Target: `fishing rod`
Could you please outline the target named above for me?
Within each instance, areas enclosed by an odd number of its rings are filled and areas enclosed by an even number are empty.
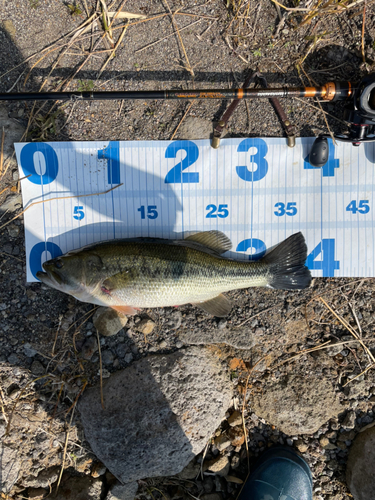
[[[256,72],[254,75],[246,81],[243,88],[231,89],[134,91],[87,91],[0,93],[0,100],[39,100],[60,100],[64,101],[91,100],[129,100],[148,99],[153,100],[184,99],[211,99],[234,100],[215,129],[212,144],[215,148],[219,146],[220,136],[227,122],[235,107],[241,99],[269,98],[279,116],[283,116],[282,121],[288,136],[288,145],[294,147],[294,136],[290,131],[291,125],[276,98],[298,97],[303,98],[317,97],[325,101],[332,102],[342,100],[346,101],[343,118],[348,124],[349,134],[338,134],[334,136],[337,140],[350,143],[356,147],[363,143],[375,141],[375,73],[368,74],[358,83],[348,82],[328,82],[321,86],[313,87],[298,87],[268,88],[265,79]],[[328,161],[329,153],[327,135],[321,135],[314,142],[309,157],[310,164],[317,167],[322,167]],[[254,81],[259,76],[264,88],[247,88],[250,81]]]
[[[346,99],[352,95],[355,90],[351,82],[329,82],[324,85],[319,87],[265,88],[251,88],[203,90],[171,90],[149,91],[86,91],[52,92],[10,93],[0,93],[0,100],[101,100],[126,99],[130,100],[145,99],[159,100],[174,99],[222,99],[226,100],[233,99],[270,98],[275,97],[318,97],[330,101],[341,100]],[[375,93],[373,97],[373,104],[375,108]]]

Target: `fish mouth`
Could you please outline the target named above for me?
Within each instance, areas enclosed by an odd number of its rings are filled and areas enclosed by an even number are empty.
[[[46,272],[39,271],[36,273],[36,277],[42,282],[54,288],[61,289],[61,287],[65,285],[65,283],[63,279],[55,270],[50,268],[46,263],[43,263],[43,268]]]

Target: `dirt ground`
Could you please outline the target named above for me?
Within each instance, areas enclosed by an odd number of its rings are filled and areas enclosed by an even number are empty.
[[[270,0],[133,0],[125,3],[122,10],[145,15],[146,19],[131,19],[113,58],[108,59],[127,21],[117,18],[112,25],[113,43],[105,34],[101,18],[86,32],[74,38],[77,29],[97,10],[96,0],[81,0],[69,5],[61,0],[3,0],[0,12],[0,91],[117,90],[187,89],[237,87],[251,71],[259,70],[274,86],[320,84],[333,80],[358,80],[373,69],[375,54],[375,4],[368,0],[365,15],[363,1],[340,2],[350,9],[339,8],[337,1],[284,0],[287,11]],[[237,401],[242,403],[249,368],[264,356],[267,361],[262,370],[252,372],[247,393],[260,390],[265,381],[292,373],[323,375],[330,380],[343,406],[343,413],[312,435],[284,435],[246,408],[246,426],[250,436],[250,464],[270,443],[307,444],[304,456],[313,469],[315,500],[345,500],[351,498],[345,483],[345,465],[353,435],[337,448],[324,448],[321,439],[328,434],[334,444],[347,414],[354,410],[356,421],[350,429],[356,432],[373,421],[375,378],[372,370],[360,375],[370,363],[363,348],[355,343],[329,354],[323,349],[280,364],[295,354],[328,341],[346,341],[351,338],[347,328],[326,308],[320,296],[360,335],[371,350],[374,346],[374,279],[318,279],[304,292],[283,292],[271,290],[231,292],[235,306],[225,323],[230,330],[245,322],[254,342],[247,348],[221,345],[217,352],[231,368]],[[10,493],[2,493],[2,499],[31,498],[32,488],[45,488],[56,482],[64,454],[65,432],[72,416],[70,409],[85,386],[99,381],[99,360],[96,353],[89,363],[82,358],[81,347],[93,329],[91,307],[38,283],[26,284],[23,221],[21,216],[0,231],[0,373],[2,426],[9,424],[9,434],[2,438],[9,444],[23,443],[24,453],[18,479]],[[24,140],[46,141],[107,140],[170,140],[188,109],[188,116],[217,121],[228,103],[216,100],[194,101],[82,101],[59,103],[6,102],[8,114],[27,130]],[[140,317],[130,319],[126,332],[101,340],[102,349],[117,352],[119,341],[130,357],[116,355],[105,367],[105,376],[152,352],[171,352],[181,347],[187,332],[200,331],[203,336],[218,329],[219,321],[191,306],[181,307],[182,325],[176,330],[168,328],[169,309],[142,311],[140,318],[151,318],[157,326],[147,338],[135,328]],[[341,103],[323,104],[324,114],[313,100],[285,99],[282,103],[299,136],[309,136],[327,132],[327,124],[333,132],[345,132]],[[240,103],[228,125],[229,137],[261,136],[278,137],[285,135],[269,101],[264,99]],[[140,498],[181,498],[218,493],[217,499],[235,498],[240,485],[215,481],[209,475],[191,485],[164,478],[142,482]],[[78,416],[74,413],[65,462],[66,474],[96,476],[99,465],[84,439]],[[247,472],[247,454],[243,444],[240,450],[230,450],[240,461],[230,474],[244,480]],[[0,183],[0,205],[5,201],[17,169],[12,163]],[[106,492],[114,480],[108,472],[103,477]],[[107,2],[110,11],[118,11],[121,1]],[[2,215],[1,226],[18,212]],[[209,448],[207,457],[214,457],[217,450]],[[37,475],[48,470],[44,483]],[[346,382],[359,375],[353,387]]]

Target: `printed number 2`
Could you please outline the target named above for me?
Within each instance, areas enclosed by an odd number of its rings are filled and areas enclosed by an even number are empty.
[[[188,168],[197,161],[199,154],[199,150],[195,143],[191,141],[175,141],[168,146],[165,152],[165,158],[176,158],[177,152],[181,150],[186,152],[186,155],[184,159],[173,167],[167,174],[165,178],[165,183],[169,184],[178,183],[199,183],[199,173],[193,172],[183,173],[183,170]]]
[[[257,168],[253,171],[248,170],[247,166],[237,166],[236,169],[237,174],[242,180],[247,181],[258,181],[264,178],[268,171],[268,163],[265,157],[267,153],[268,149],[266,142],[263,140],[258,138],[250,139],[249,138],[240,142],[237,149],[237,152],[247,152],[250,148],[254,147],[257,149],[257,153],[250,156],[250,162],[257,164]]]
[[[220,218],[224,218],[228,217],[229,213],[228,208],[227,210],[228,205],[226,204],[222,204],[217,207],[216,205],[210,204],[211,205],[207,205],[206,210],[210,211],[207,213],[206,218],[215,218],[219,217]]]
[[[339,261],[335,260],[335,239],[323,239],[314,249],[308,256],[306,262],[307,267],[311,270],[323,270],[322,277],[334,277],[334,271],[339,269]],[[322,253],[322,259],[319,261],[314,260]]]
[[[261,240],[260,239],[250,238],[251,239],[246,239],[240,242],[237,246],[236,251],[240,251],[245,252],[249,249],[251,248],[255,250],[255,254],[249,255],[249,260],[254,261],[258,260],[263,257],[266,252],[266,247],[265,243]]]
[[[74,209],[74,213],[73,218],[77,220],[82,220],[84,217],[83,206],[75,206]]]
[[[369,202],[368,200],[360,200],[357,208],[357,204],[356,200],[352,200],[346,208],[346,211],[350,211],[354,214],[358,213],[362,214],[366,214],[370,211]]]
[[[288,202],[285,209],[285,204],[281,202],[279,202],[275,204],[275,208],[278,208],[278,211],[275,211],[274,214],[279,217],[284,215],[293,216],[297,214],[296,202]]]

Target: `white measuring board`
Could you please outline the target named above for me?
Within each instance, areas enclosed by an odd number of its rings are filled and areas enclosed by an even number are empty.
[[[27,281],[37,281],[35,276],[44,261],[93,242],[132,237],[182,238],[185,233],[216,229],[224,232],[233,242],[231,258],[255,259],[293,233],[300,231],[304,234],[308,247],[307,264],[314,276],[375,277],[374,229],[375,153],[374,142],[355,147],[350,144],[330,144],[329,162],[321,169],[313,168],[306,160],[314,138],[297,139],[295,148],[288,148],[284,138],[235,138],[222,140],[217,150],[211,148],[209,140],[185,141],[142,141],[19,143],[15,145],[20,177],[30,176],[21,181],[24,209],[34,202],[61,197],[73,197],[33,205],[24,215],[26,238]],[[83,196],[103,192],[121,183],[119,187],[105,194]]]

